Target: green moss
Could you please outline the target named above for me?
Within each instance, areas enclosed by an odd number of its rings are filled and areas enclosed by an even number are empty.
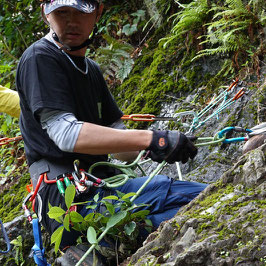
[[[199,228],[198,226],[197,234],[199,234],[204,230],[208,228],[211,228],[213,226],[209,223],[203,223],[201,224],[200,224]]]
[[[159,114],[161,105],[163,101],[172,101],[173,97],[179,99],[184,99],[192,91],[202,83],[204,74],[203,75],[202,66],[198,63],[192,64],[192,59],[195,55],[195,50],[191,49],[189,53],[183,44],[176,44],[172,43],[167,49],[164,49],[161,44],[155,44],[154,40],[150,40],[153,44],[143,50],[143,56],[139,57],[137,60],[129,78],[123,82],[123,84],[116,88],[112,88],[112,92],[118,104],[125,114],[146,113],[157,115]],[[134,123],[129,122],[129,126],[135,128],[142,128],[147,127],[147,123]],[[171,124],[170,127],[175,128],[176,124]],[[209,79],[210,75],[204,79]]]
[[[0,195],[1,201],[0,207],[1,205],[0,212],[0,216],[3,221],[3,222],[7,222],[11,221],[16,217],[22,214],[23,214],[22,205],[23,200],[26,196],[28,193],[26,190],[26,185],[30,183],[30,179],[29,174],[25,174],[25,175],[21,177],[18,183],[11,187],[7,192],[7,190],[3,191]]]

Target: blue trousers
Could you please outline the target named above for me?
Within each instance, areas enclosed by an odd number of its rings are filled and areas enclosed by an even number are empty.
[[[145,188],[140,195],[136,198],[134,202],[136,205],[143,204],[149,204],[141,209],[148,209],[150,213],[147,218],[151,220],[155,229],[159,226],[161,222],[168,220],[174,217],[178,210],[192,200],[203,190],[208,186],[205,184],[195,182],[181,181],[174,180],[164,175],[159,175],[154,177],[151,181]],[[129,180],[126,184],[111,190],[111,194],[116,194],[116,189],[124,193],[137,192],[140,187],[141,187],[148,177],[140,177],[138,178]],[[75,237],[75,232],[69,232],[65,231],[62,241],[62,246],[70,245]],[[87,199],[92,201],[95,194],[98,192],[101,199],[104,195],[104,189],[97,189],[95,193]],[[91,209],[86,209],[86,205],[79,213],[84,217],[92,211]]]

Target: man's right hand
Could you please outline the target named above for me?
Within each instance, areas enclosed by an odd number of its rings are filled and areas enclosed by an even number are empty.
[[[171,164],[175,162],[179,162],[186,163],[190,157],[192,159],[197,155],[197,149],[191,141],[196,140],[196,136],[191,136],[187,137],[187,136],[178,131],[167,131],[153,130],[153,136],[152,141],[150,145],[146,150],[151,151],[149,156],[153,161],[160,162],[165,161]]]

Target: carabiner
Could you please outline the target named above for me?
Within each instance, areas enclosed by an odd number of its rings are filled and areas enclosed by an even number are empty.
[[[33,192],[32,192],[28,194],[24,200],[22,204],[22,207],[25,213],[25,215],[30,223],[32,223],[32,219],[33,221],[31,213],[27,206],[27,202],[29,201],[33,194]]]
[[[220,138],[224,137],[225,134],[232,131],[239,132],[247,133],[251,133],[253,131],[249,129],[245,129],[241,127],[237,127],[237,126],[235,127],[227,127],[222,130],[218,133],[218,137]],[[225,139],[223,142],[224,143],[232,143],[237,142],[246,141],[250,138],[246,137],[238,137],[236,138]]]
[[[89,180],[90,179],[93,183],[94,181],[93,185],[97,187],[104,187],[106,184],[107,183],[103,180],[94,176],[94,175],[88,173],[84,171],[83,172],[86,176]]]
[[[120,118],[123,120],[141,121],[145,121],[147,122],[154,121],[155,115],[147,114],[133,114],[129,115],[124,115]]]

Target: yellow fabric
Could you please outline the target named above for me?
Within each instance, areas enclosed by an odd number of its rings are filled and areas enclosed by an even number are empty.
[[[0,85],[0,112],[3,112],[15,117],[19,117],[20,113],[19,97],[17,92],[13,90],[7,88]]]

